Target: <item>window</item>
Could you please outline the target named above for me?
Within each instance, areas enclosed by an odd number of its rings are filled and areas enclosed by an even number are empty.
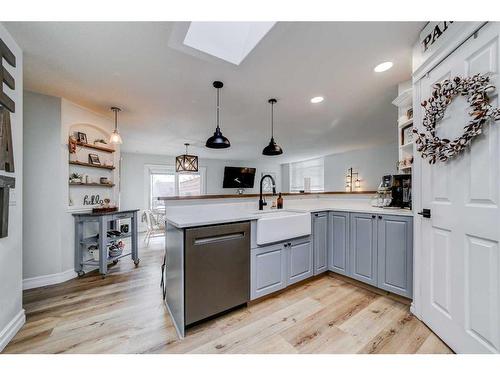
[[[298,192],[301,190],[305,190],[304,182],[305,178],[310,178],[310,188],[311,192],[324,192],[324,158],[319,158],[290,164],[290,192]]]
[[[206,168],[199,168],[199,172],[189,173],[175,172],[174,166],[146,166],[147,176],[149,188],[149,208],[152,210],[163,210],[165,206],[163,201],[158,200],[158,197],[173,196],[192,196],[205,194],[205,176]]]

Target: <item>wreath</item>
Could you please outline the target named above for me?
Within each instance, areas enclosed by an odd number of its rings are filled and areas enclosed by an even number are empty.
[[[416,135],[417,150],[423,158],[429,158],[429,163],[433,164],[439,161],[444,162],[456,156],[470,145],[472,139],[482,133],[482,127],[489,120],[500,121],[500,109],[492,107],[489,103],[488,92],[494,91],[496,87],[489,83],[489,77],[477,74],[466,78],[456,77],[451,80],[448,79],[434,85],[432,95],[429,99],[421,103],[424,108],[423,126],[427,132],[419,132],[415,127],[413,131]],[[471,108],[469,114],[472,118],[464,128],[464,133],[459,137],[453,140],[439,138],[436,134],[436,126],[443,118],[447,107],[457,95],[466,96]]]

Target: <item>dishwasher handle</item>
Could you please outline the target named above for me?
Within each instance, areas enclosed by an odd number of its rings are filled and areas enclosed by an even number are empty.
[[[245,232],[237,232],[239,233],[235,233],[219,235],[207,237],[194,238],[194,245],[205,245],[224,241],[241,239],[245,237]]]

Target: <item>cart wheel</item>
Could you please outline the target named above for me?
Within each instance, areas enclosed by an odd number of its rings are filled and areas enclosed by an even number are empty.
[[[119,260],[117,259],[118,260],[114,260],[113,263],[114,265],[118,264]]]
[[[78,277],[83,277],[85,274],[85,272],[81,270],[77,272]]]
[[[136,259],[138,260],[134,260],[135,267],[136,266],[138,266],[140,262],[140,259]]]

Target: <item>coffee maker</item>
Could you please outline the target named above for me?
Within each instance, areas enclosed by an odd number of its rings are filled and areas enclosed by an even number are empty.
[[[399,175],[386,175],[382,177],[382,180],[378,188],[377,193],[372,202],[372,206],[385,207],[411,208],[411,174],[401,174]]]
[[[410,210],[412,206],[411,183],[411,174],[400,174],[391,176],[392,180],[391,188],[392,196],[392,201],[390,205],[391,207],[406,208],[410,208]]]

